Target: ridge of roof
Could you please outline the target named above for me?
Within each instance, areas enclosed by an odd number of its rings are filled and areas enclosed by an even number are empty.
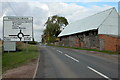
[[[76,22],[79,21],[80,21],[86,18],[97,15],[107,11],[111,11],[110,10],[112,11],[114,8],[116,11],[115,7],[111,7],[113,8],[110,8],[106,10],[101,11],[96,13],[83,18],[76,21]]]
[[[91,18],[95,19],[93,18],[97,19],[95,18],[100,16],[97,15],[102,15],[102,13],[103,13],[107,15],[102,17],[104,17],[104,19],[101,19],[101,23],[99,23],[99,25],[97,25],[96,23],[97,27],[93,27],[93,28],[92,27],[88,29],[87,27],[86,30],[83,30],[83,32],[90,29],[98,29],[96,28],[100,27],[98,26],[101,25],[102,22],[110,15],[114,8],[116,10],[114,7],[111,8],[97,13],[84,18],[76,21],[77,22],[72,23],[65,27],[65,29],[57,36],[59,37],[63,36],[70,35],[77,33],[80,33],[80,31],[74,32],[76,31],[71,32],[73,31],[66,33],[65,34],[66,31],[65,30],[69,28],[71,28],[72,25],[75,25],[76,27],[76,24],[80,24],[81,22],[81,26],[84,27],[82,23],[83,22],[84,23],[86,19],[86,22],[88,20],[89,22],[89,18],[93,17]],[[90,22],[87,23],[90,24]],[[78,28],[77,26],[78,30],[80,27]],[[107,13],[105,13],[105,12],[106,12]],[[94,18],[94,16],[95,16],[95,17]],[[99,20],[98,19],[98,21],[99,21]],[[85,25],[86,24],[84,24],[84,25]]]

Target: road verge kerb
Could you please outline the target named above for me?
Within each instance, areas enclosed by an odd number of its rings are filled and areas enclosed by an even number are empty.
[[[40,58],[40,52],[38,56],[36,68],[34,72],[33,79],[34,80],[36,76],[39,64]],[[39,47],[38,50],[39,52]]]

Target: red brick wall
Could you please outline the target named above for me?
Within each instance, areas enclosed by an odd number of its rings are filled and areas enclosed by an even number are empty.
[[[78,48],[79,46],[79,39],[75,39],[75,43],[74,46]]]
[[[84,43],[82,41],[80,44],[80,47],[84,47]]]
[[[84,47],[84,43],[83,42],[79,42],[79,39],[75,39],[75,42],[74,47],[80,48],[81,46],[81,48]]]
[[[103,39],[104,41],[104,50],[115,51],[115,52],[118,51],[116,52],[120,51],[120,37],[118,40],[118,38],[107,35],[105,35],[101,34],[100,36],[99,34],[99,39]]]
[[[120,37],[117,42],[117,51],[120,52]]]

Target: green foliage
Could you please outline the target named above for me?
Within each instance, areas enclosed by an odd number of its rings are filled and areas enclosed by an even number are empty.
[[[28,44],[36,45],[38,43],[35,41],[29,41]]]
[[[16,45],[17,51],[21,51],[24,50],[22,49],[26,47],[24,45],[26,44],[22,42],[16,42]]]
[[[32,60],[37,58],[38,57],[38,53],[37,46],[35,45],[28,45],[28,51],[27,53],[25,49],[27,48],[22,48],[22,51],[16,52],[11,52],[9,53],[5,52],[2,56],[2,69],[4,73],[6,70],[20,66],[26,63],[31,61]]]
[[[45,24],[46,28],[43,32],[42,38],[43,42],[52,43],[50,42],[55,42],[57,38],[57,37],[60,33],[62,30],[63,29],[68,25],[68,22],[66,18],[64,17],[59,16],[55,15],[53,16],[48,18],[48,19]]]

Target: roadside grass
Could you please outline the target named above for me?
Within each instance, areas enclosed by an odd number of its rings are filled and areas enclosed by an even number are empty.
[[[2,55],[0,53],[0,77],[2,73]]]
[[[92,49],[82,48],[69,47],[61,46],[56,46],[57,47],[70,48],[80,50],[82,50],[93,51],[105,53],[113,55],[119,55],[120,53],[119,52],[115,52],[103,50]],[[48,44],[50,45],[47,46],[55,46],[55,45]]]
[[[28,53],[24,47],[20,48],[23,49],[21,51],[13,52],[8,52],[10,53],[4,52],[4,54],[2,56],[2,72],[3,74],[6,70],[14,68],[20,66],[29,62],[32,60],[37,58],[38,56],[38,52],[37,45],[29,45],[28,43],[27,47],[28,45]]]

